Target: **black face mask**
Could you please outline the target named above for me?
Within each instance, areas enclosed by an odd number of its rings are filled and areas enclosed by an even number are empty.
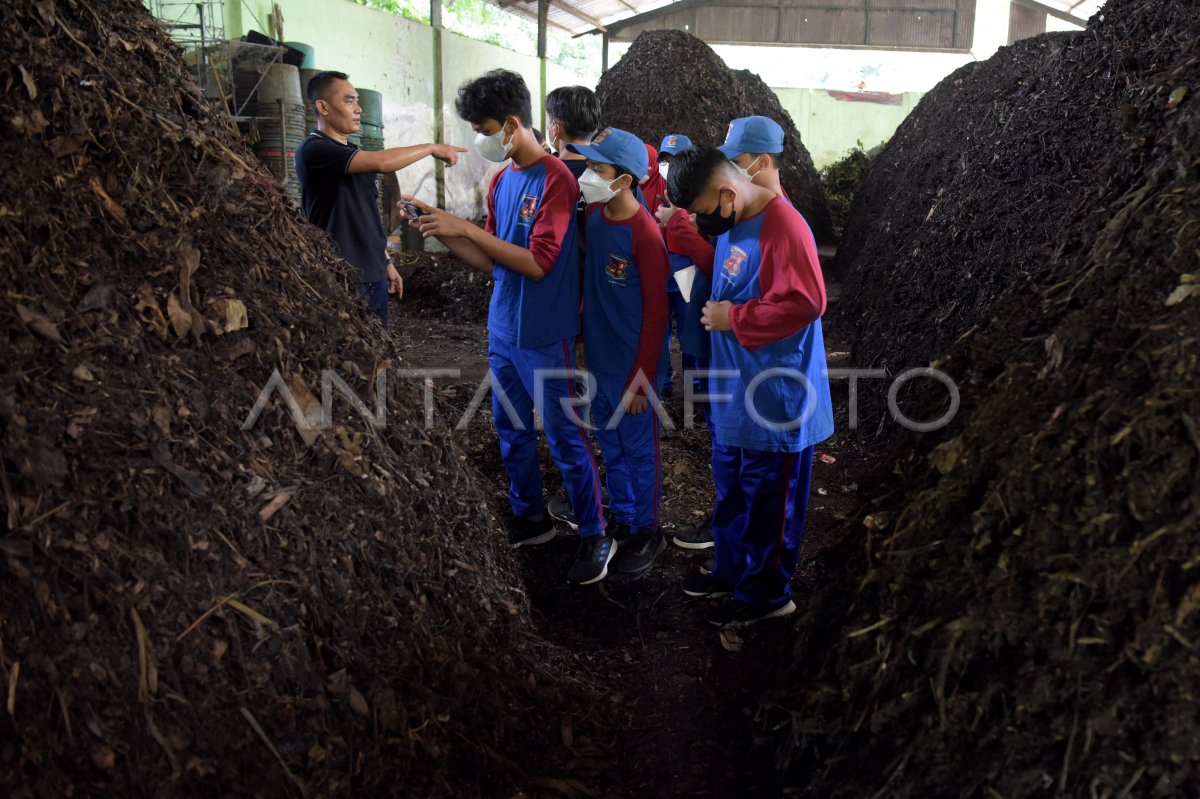
[[[721,203],[719,197],[717,207],[711,213],[696,213],[696,224],[698,231],[707,236],[714,237],[719,236],[729,231],[736,224],[736,209],[731,209],[731,213],[727,216],[721,215]]]

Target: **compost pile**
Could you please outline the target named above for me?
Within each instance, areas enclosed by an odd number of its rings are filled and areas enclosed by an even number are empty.
[[[940,362],[962,388],[963,408],[955,425],[935,435],[911,436],[876,488],[843,543],[845,570],[810,601],[791,671],[767,701],[766,728],[774,730],[787,780],[804,796],[1195,796],[1200,788],[1200,482],[1200,223],[1200,5],[1113,0],[1085,34],[1068,42],[1052,36],[1000,54],[1011,93],[1075,82],[1074,99],[1058,112],[1061,131],[1042,124],[1035,99],[1011,116],[1003,102],[963,109],[995,135],[964,141],[953,127],[937,136],[957,138],[956,172],[1031,176],[1007,183],[1011,198],[995,193],[997,216],[983,216],[943,253],[922,247],[909,278],[925,286],[944,259],[1014,246],[1005,209],[1043,193],[1047,182],[1022,164],[998,164],[1033,124],[1043,131],[1043,148],[1025,155],[1039,165],[1047,152],[1073,152],[1077,118],[1099,119],[1092,102],[1119,109],[1113,138],[1092,144],[1097,157],[1071,190],[1073,201],[1058,218],[1057,248],[1009,273],[1008,288]],[[973,183],[948,183],[933,216],[963,220],[963,205],[980,211]],[[977,97],[998,71],[985,63],[937,88],[934,104],[951,93]],[[890,182],[888,169],[927,152],[907,131],[868,180]],[[902,241],[922,223],[898,202],[874,222]],[[915,312],[931,316],[940,305],[927,294]],[[892,267],[882,260],[874,265],[884,283]],[[864,188],[869,203],[881,193],[877,185]],[[1092,136],[1112,130],[1097,123]]]
[[[870,153],[858,147],[854,148],[838,161],[821,170],[821,177],[829,202],[835,235],[842,238],[853,199],[871,162],[872,157],[882,150],[882,144],[877,151],[874,147]]]
[[[486,323],[494,281],[491,277],[469,267],[451,255],[433,255],[422,253],[411,253],[400,257],[404,260],[396,265],[404,280],[406,301],[405,311],[416,317],[454,320],[459,322]]]
[[[851,332],[856,367],[883,367],[893,374],[928,365],[973,325],[986,320],[987,308],[1019,278],[1041,269],[1065,244],[1062,231],[1080,222],[1083,197],[1095,180],[1096,166],[1108,159],[1119,137],[1125,85],[1113,76],[1153,69],[1154,64],[1134,46],[1099,45],[1087,31],[1046,35],[1018,41],[984,62],[968,64],[944,79],[920,102],[872,164],[852,205],[833,269],[844,279],[844,299],[834,314]],[[864,397],[864,419],[885,419],[881,392],[867,391]]]
[[[747,104],[746,114],[763,115],[778,122],[785,130],[785,147],[781,164],[781,182],[795,206],[801,211],[817,239],[823,242],[835,240],[835,234],[831,210],[824,185],[808,151],[802,142],[790,115],[782,106],[776,94],[758,75],[747,70],[733,70],[732,75]]]
[[[558,686],[562,655],[531,637],[526,599],[504,538],[488,515],[477,477],[448,437],[423,429],[420,388],[390,374],[386,427],[376,430],[340,395],[326,420],[321,411],[321,369],[331,369],[373,409],[390,341],[355,299],[347,271],[321,233],[304,222],[190,81],[176,49],[140,3],[127,0],[9,5],[4,13],[3,193],[0,197],[0,256],[6,287],[0,307],[5,356],[0,367],[0,482],[4,504],[0,542],[0,680],[0,794],[7,796],[395,796],[507,794],[539,783],[567,759],[560,730],[573,704]],[[296,401],[292,415],[277,389],[250,430],[241,428],[275,370]],[[587,742],[575,724],[574,754]]]
[[[732,71],[706,43],[684,31],[662,30],[641,33],[621,59],[603,75],[597,87],[606,125],[626,129],[656,147],[667,133],[684,133],[696,144],[718,145],[724,142],[730,121],[743,116],[764,115],[776,120],[785,130],[785,162],[781,177],[784,188],[809,223],[818,242],[832,241],[833,233],[830,212],[819,177],[793,123],[776,96],[757,75],[745,71]]]

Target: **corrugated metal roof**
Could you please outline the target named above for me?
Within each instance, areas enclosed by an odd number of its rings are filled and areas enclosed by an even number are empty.
[[[674,0],[550,0],[547,18],[549,26],[576,35],[604,29],[608,24],[673,4]],[[489,0],[501,8],[528,18],[537,19],[537,0]]]
[[[857,14],[863,17],[864,45],[902,43],[917,47],[961,47],[965,31],[954,32],[965,21],[963,13],[953,18],[951,10],[959,6],[954,0],[771,0],[760,4],[779,13],[773,20],[755,19],[753,9],[761,3],[749,0],[550,0],[547,17],[550,27],[576,35],[622,28],[634,18],[655,10],[665,14],[689,12],[710,31],[720,28],[722,19],[733,23],[737,35],[713,36],[699,33],[706,40],[779,43],[780,38],[798,43],[838,43],[847,35],[842,29],[856,29]],[[1021,4],[1082,25],[1103,6],[1105,0],[1015,0]],[[537,17],[538,0],[488,0],[499,7],[533,20]],[[632,20],[636,28],[660,28],[662,24],[638,24],[639,20]],[[916,12],[931,12],[918,19]]]

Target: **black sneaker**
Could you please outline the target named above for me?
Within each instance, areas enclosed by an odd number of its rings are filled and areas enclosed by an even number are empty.
[[[613,568],[615,572],[630,575],[645,573],[666,548],[666,541],[657,528],[643,528],[633,532],[626,540],[621,541],[620,555],[614,561]]]
[[[567,578],[568,583],[574,585],[589,585],[603,580],[608,575],[608,564],[619,548],[618,542],[611,535],[601,534],[587,537],[580,540],[575,560],[568,571]]]
[[[739,628],[748,626],[764,620],[788,616],[796,611],[796,604],[789,599],[784,605],[773,607],[747,604],[734,599],[728,599],[707,613],[707,620],[710,624],[722,628]]]
[[[704,561],[704,562],[700,567],[700,573],[703,575],[711,575],[715,567],[715,559],[710,558]]]
[[[733,597],[732,589],[717,582],[711,575],[700,572],[693,572],[685,577],[682,582],[682,589],[687,596],[702,598],[718,598]]]
[[[633,533],[629,524],[615,521],[609,514],[606,514],[606,533],[612,537],[620,544],[624,546],[626,541],[630,538]]]
[[[565,494],[560,493],[551,498],[547,505],[547,512],[554,518],[567,524],[574,530],[578,530],[578,523],[577,518]]]
[[[554,518],[567,524],[573,530],[578,530],[578,520],[564,491],[551,498],[547,504],[547,512]],[[607,508],[609,499],[606,488],[602,493],[602,507]]]
[[[514,517],[509,524],[509,543],[514,548],[543,544],[555,538],[557,534],[554,528],[554,521],[544,513],[539,521],[528,517]]]
[[[709,549],[714,546],[712,527],[712,516],[710,515],[703,521],[694,527],[685,529],[678,532],[672,538],[673,543],[682,548],[696,550]]]

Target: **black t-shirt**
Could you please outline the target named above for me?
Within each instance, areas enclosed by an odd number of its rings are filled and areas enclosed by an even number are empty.
[[[351,174],[347,171],[350,161],[360,148],[350,144],[343,144],[314,129],[297,150],[295,155],[296,171],[302,187],[302,204],[306,218],[326,231],[336,244],[341,256],[361,271],[361,281],[367,283],[385,280],[387,266],[386,251],[387,239],[380,219],[374,173]]]
[[[577,180],[581,177],[588,167],[588,163],[586,159],[561,159]]]

